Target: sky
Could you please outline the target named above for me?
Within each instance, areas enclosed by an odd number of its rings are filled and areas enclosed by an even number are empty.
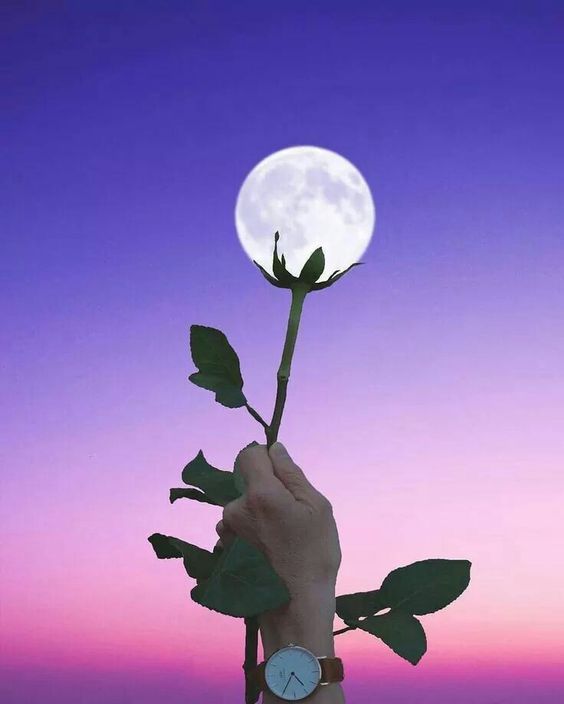
[[[362,262],[331,288],[306,298],[279,439],[334,508],[343,556],[336,594],[375,589],[391,569],[430,557],[472,560],[472,581],[466,592],[445,610],[422,618],[430,645],[416,668],[400,659],[375,638],[359,631],[336,636],[335,648],[344,665],[347,702],[390,704],[545,704],[563,697],[564,624],[561,514],[564,455],[564,204],[562,193],[564,94],[562,89],[564,9],[560,2],[230,2],[2,2],[1,33],[0,273],[2,310],[1,669],[0,698],[4,704],[130,704],[243,701],[244,622],[203,609],[189,599],[192,586],[180,563],[158,561],[146,539],[153,531],[174,535],[212,550],[221,509],[193,502],[168,503],[168,488],[181,485],[180,470],[201,450],[214,466],[231,470],[237,451],[253,440],[264,443],[262,429],[244,409],[226,409],[187,380],[194,367],[187,346],[191,323],[221,328],[239,355],[248,402],[266,417],[272,412],[290,294],[268,284],[242,250],[234,226],[235,201],[243,179],[258,161],[281,148],[309,144],[337,151],[357,166],[370,186],[376,205],[376,230]]]

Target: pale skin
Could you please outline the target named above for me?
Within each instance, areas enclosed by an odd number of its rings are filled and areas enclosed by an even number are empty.
[[[218,543],[226,547],[237,534],[263,552],[276,572],[287,586],[291,598],[290,603],[259,615],[259,626],[265,661],[275,651],[291,642],[306,648],[316,655],[335,656],[333,629],[335,610],[335,584],[341,561],[341,553],[337,529],[331,504],[309,481],[302,470],[291,458],[281,443],[276,443],[268,450],[266,445],[256,445],[243,449],[236,458],[236,467],[244,479],[247,487],[244,495],[224,506],[223,517],[215,527],[220,539]],[[345,700],[341,684],[334,683],[321,687],[306,700],[309,704],[344,704]],[[282,700],[268,692],[264,692],[262,704],[279,704]]]

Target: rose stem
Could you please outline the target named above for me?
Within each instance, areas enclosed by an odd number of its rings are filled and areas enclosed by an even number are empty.
[[[285,403],[292,359],[298,332],[304,300],[311,288],[306,284],[298,283],[291,290],[292,296],[285,341],[280,365],[277,374],[277,391],[273,415],[270,426],[266,426],[260,417],[247,405],[249,411],[265,428],[268,450],[277,439]],[[258,616],[245,618],[246,633],[245,638],[245,661],[243,665],[244,672],[248,673],[257,666],[258,635],[259,627]],[[255,704],[260,694],[246,677],[245,704]]]

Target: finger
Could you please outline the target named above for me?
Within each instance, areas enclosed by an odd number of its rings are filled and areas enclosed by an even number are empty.
[[[302,470],[292,459],[283,444],[277,441],[273,444],[269,450],[269,455],[272,461],[274,474],[286,488],[297,500],[304,501],[310,499],[315,489],[309,481]]]
[[[234,471],[239,473],[244,479],[247,489],[256,490],[254,489],[271,487],[276,478],[274,474],[273,466],[266,445],[258,445],[248,446],[239,452],[235,460]]]
[[[224,522],[222,518],[216,525],[215,529],[217,534],[222,539],[228,534],[233,533],[232,529],[228,528]]]
[[[222,518],[222,523],[225,529],[235,533],[237,532],[237,526],[245,521],[246,511],[246,498],[242,496],[228,503],[223,507]]]
[[[226,526],[223,520],[220,520],[216,525],[216,531],[219,536],[219,541],[218,539],[217,544],[223,547],[228,547],[232,543],[236,536],[234,532]]]

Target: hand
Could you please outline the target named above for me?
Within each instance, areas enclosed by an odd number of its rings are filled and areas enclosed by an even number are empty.
[[[224,506],[223,518],[216,526],[220,544],[227,547],[237,534],[263,552],[276,572],[286,584],[291,597],[290,602],[276,609],[260,614],[258,618],[265,660],[269,658],[275,651],[291,642],[307,648],[315,654],[335,657],[334,638],[332,632],[335,609],[335,583],[341,560],[340,544],[331,504],[308,480],[300,467],[292,460],[282,444],[277,442],[268,451],[266,445],[257,445],[245,448],[236,457],[236,469],[245,480],[246,488],[244,495]],[[311,698],[312,704],[344,704],[344,694],[339,683],[326,687],[320,687]],[[263,704],[275,704],[279,699],[266,690],[263,695]]]
[[[274,443],[269,451],[266,445],[256,445],[246,448],[239,453],[235,463],[236,469],[245,480],[246,488],[244,495],[224,506],[223,519],[215,527],[224,546],[237,535],[252,544],[263,552],[276,572],[285,583],[292,598],[311,593],[312,589],[334,588],[341,559],[339,540],[331,504],[308,480],[302,470],[291,458],[281,443]]]

